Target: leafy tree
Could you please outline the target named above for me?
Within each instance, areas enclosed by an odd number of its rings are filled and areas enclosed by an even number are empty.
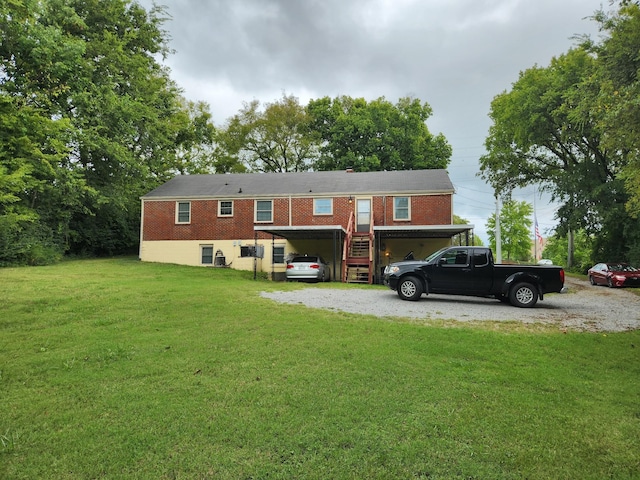
[[[591,257],[593,238],[586,234],[585,230],[580,230],[574,233],[574,256],[573,265],[569,270],[584,274],[594,263]],[[555,265],[567,265],[568,238],[555,234],[547,239],[543,253],[542,251],[543,258],[551,259]]]
[[[567,93],[578,88],[593,70],[593,58],[582,50],[571,50],[569,53],[553,60],[548,68],[534,67],[522,73],[510,92],[500,94],[492,100],[490,116],[493,121],[486,143],[488,154],[481,158],[481,175],[491,183],[497,193],[508,196],[514,188],[536,183],[551,191],[554,197],[564,202],[564,224],[574,228],[593,218],[589,213],[595,209],[594,202],[581,194],[584,187],[592,189],[614,179],[613,172],[609,169],[606,153],[601,150],[599,134],[588,121],[573,122],[570,115],[575,107]]]
[[[627,162],[620,167],[619,176],[625,183],[625,187],[629,195],[627,205],[628,213],[636,219],[640,210],[640,107],[638,103],[640,96],[640,82],[638,76],[640,69],[640,7],[637,2],[624,2],[616,15],[609,16],[603,11],[597,12],[594,18],[601,24],[601,30],[609,33],[600,44],[592,42],[585,42],[587,50],[594,52],[598,59],[598,68],[595,75],[599,86],[596,99],[588,98],[590,110],[597,120],[603,133],[603,142],[609,150],[621,153]]]
[[[48,215],[47,205],[40,202],[39,198],[56,192],[50,192],[48,185],[59,179],[61,188],[65,188],[64,179],[64,172],[59,166],[66,153],[66,145],[55,140],[66,132],[68,124],[62,121],[54,121],[41,115],[34,108],[26,107],[18,108],[15,101],[7,95],[0,94],[0,266],[18,263],[40,264],[45,262],[47,256],[59,257],[62,251],[57,244],[52,227],[64,230],[69,226],[61,219],[48,229],[41,222],[41,215]]]
[[[615,260],[627,260],[635,264],[640,264],[640,223],[637,218],[640,211],[640,103],[640,82],[638,76],[640,69],[640,7],[637,2],[624,1],[616,14],[608,15],[601,11],[596,13],[595,18],[600,24],[602,31],[607,33],[600,43],[585,41],[585,48],[598,58],[597,67],[592,81],[597,87],[591,88],[592,95],[583,97],[583,111],[593,118],[602,133],[602,143],[609,152],[615,152],[615,158],[619,159],[613,166],[618,184],[624,182],[624,192],[617,186],[607,192],[616,196],[616,208],[604,208],[602,227],[594,237],[592,261]],[[626,216],[619,206],[626,202]]]
[[[155,8],[148,12],[131,0],[12,0],[0,3],[0,95],[6,129],[0,166],[4,180],[0,180],[0,198],[10,198],[2,207],[21,212],[23,221],[28,218],[42,246],[55,245],[59,252],[114,253],[132,250],[138,243],[140,196],[179,172],[200,172],[214,167],[211,155],[215,134],[206,105],[186,103],[168,73],[156,60],[156,56],[168,54],[166,34],[162,29],[163,9]],[[9,180],[17,177],[29,187],[18,191]],[[20,164],[13,156],[21,149]]]
[[[70,224],[73,216],[84,212],[83,201],[94,196],[95,191],[87,185],[78,166],[69,157],[71,146],[75,140],[75,132],[69,120],[63,117],[58,109],[52,109],[56,98],[61,95],[70,76],[62,61],[75,62],[81,49],[75,42],[59,34],[57,30],[34,20],[34,14],[40,6],[39,2],[26,2],[0,3],[0,265],[17,264],[43,264],[59,258],[65,250],[70,234]]]
[[[217,171],[217,167],[215,155],[217,133],[212,121],[208,105],[202,102],[182,101],[180,110],[174,116],[176,127],[176,164],[175,169],[181,174],[204,174]]]
[[[438,168],[445,168],[449,164],[452,151],[450,146],[442,134],[435,136],[430,133],[425,123],[432,113],[431,106],[416,99],[403,98],[395,105],[383,98],[368,102],[364,99],[341,96],[334,99],[327,97],[310,101],[307,107],[311,120],[311,129],[318,135],[322,142],[321,156],[314,167],[318,170],[339,170],[351,167],[359,171],[401,170]]]
[[[267,172],[280,172],[307,171],[312,165],[318,153],[318,143],[308,130],[308,115],[296,97],[284,95],[281,100],[265,105],[264,111],[260,111],[260,103],[256,100],[245,104],[239,113],[230,118],[225,131],[220,134],[219,141],[223,148],[219,158],[226,159],[227,165],[232,158],[252,171]]]
[[[604,255],[627,256],[633,243],[634,222],[629,222],[624,206],[629,197],[620,174],[628,165],[628,156],[620,149],[605,141],[605,128],[598,113],[602,83],[598,73],[602,59],[581,46],[553,59],[547,68],[534,67],[522,73],[509,92],[502,93],[493,99],[490,115],[493,121],[486,143],[488,154],[481,158],[481,175],[490,182],[497,192],[509,193],[511,189],[535,183],[552,193],[552,198],[561,202],[558,233],[564,235],[584,228],[589,235],[596,235],[598,243],[594,246]]]
[[[501,242],[502,252],[506,254],[506,259],[510,261],[529,261],[531,258],[531,250],[532,244],[530,236],[532,222],[530,218],[533,212],[533,207],[528,203],[524,201],[519,201],[508,200],[504,202],[500,211],[500,220]],[[496,240],[495,236],[496,222],[496,217],[494,212],[489,218],[486,225],[488,231],[490,246],[495,252],[496,249]]]

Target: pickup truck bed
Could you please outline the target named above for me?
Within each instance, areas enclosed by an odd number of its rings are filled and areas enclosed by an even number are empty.
[[[412,260],[394,263],[385,268],[384,283],[392,289],[397,291],[400,298],[404,300],[417,300],[424,294],[438,293],[445,294],[493,297],[519,307],[532,307],[548,293],[562,291],[564,286],[564,270],[560,267],[543,265],[512,265],[494,264],[492,251],[485,247],[450,247],[438,251],[423,260]]]

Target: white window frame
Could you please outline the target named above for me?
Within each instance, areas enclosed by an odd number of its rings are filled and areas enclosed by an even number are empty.
[[[333,198],[313,198],[313,216],[328,216],[333,215]],[[329,202],[328,206],[330,211],[324,212],[318,211],[319,202]]]
[[[273,200],[255,200],[254,205],[254,215],[255,223],[273,223],[274,213],[274,204]],[[267,220],[262,219],[258,219],[258,214],[262,212],[263,214],[267,210],[258,210],[258,205],[264,202],[268,202],[270,205],[270,211],[269,209],[270,218]]]
[[[213,266],[215,261],[215,255],[214,248],[213,244],[204,244],[200,245],[200,261],[201,265],[209,265]],[[210,248],[211,250],[211,262],[209,263],[205,263],[204,260],[204,250]]]
[[[178,201],[176,202],[175,213],[175,223],[178,224],[190,224],[191,222],[191,202],[189,201]],[[180,211],[180,206],[183,205],[187,205],[188,207],[188,211],[186,212],[188,215],[188,220],[184,221],[180,221],[180,213],[186,213]]]
[[[272,249],[272,263],[275,264],[286,264],[286,247],[283,243],[283,245],[274,245]],[[276,253],[276,249],[282,249],[282,261],[278,262],[275,261]]]
[[[219,200],[218,203],[218,217],[233,217],[234,209],[234,204],[233,200]],[[222,211],[222,204],[225,203],[230,203],[231,213],[227,214],[223,214]]]
[[[411,221],[411,197],[407,196],[397,196],[393,198],[393,221]],[[407,213],[407,218],[397,216],[398,210],[397,201],[401,199],[406,199],[407,203],[406,211]],[[402,212],[406,209],[402,208]]]

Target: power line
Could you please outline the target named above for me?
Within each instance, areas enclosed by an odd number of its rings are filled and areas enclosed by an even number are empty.
[[[481,193],[494,196],[493,195],[493,192],[484,191],[471,188],[462,186],[458,184],[454,184],[454,186],[457,190],[459,188],[472,191],[474,192]]]

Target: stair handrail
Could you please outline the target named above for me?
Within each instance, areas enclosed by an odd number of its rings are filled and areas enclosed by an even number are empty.
[[[369,239],[369,270],[368,283],[371,284],[373,283],[373,271],[374,249],[374,222],[373,215],[370,222]]]
[[[347,283],[347,259],[348,251],[351,240],[353,233],[354,214],[351,210],[349,217],[343,248],[342,265],[342,279],[343,283]]]

